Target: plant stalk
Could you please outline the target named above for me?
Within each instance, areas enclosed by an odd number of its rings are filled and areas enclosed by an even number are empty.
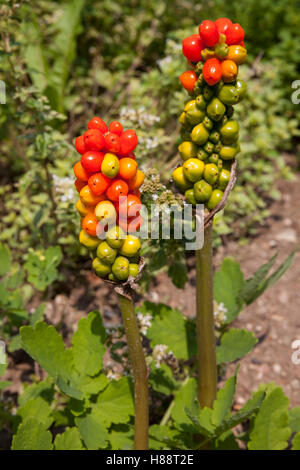
[[[133,301],[122,295],[118,294],[120,308],[121,310],[128,344],[129,354],[134,380],[135,416],[134,450],[148,450],[149,409],[148,402],[148,372],[146,364],[144,352],[142,346],[140,334],[136,319],[134,308]]]
[[[198,400],[201,407],[212,407],[214,401],[216,397],[217,385],[216,343],[214,329],[213,294],[213,276],[212,253],[212,223],[204,230],[204,244],[201,250],[196,250],[196,304],[197,308],[196,317],[197,341],[198,382]]]

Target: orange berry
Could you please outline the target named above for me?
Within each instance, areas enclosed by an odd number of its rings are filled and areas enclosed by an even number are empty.
[[[120,160],[119,165],[119,176],[125,180],[129,180],[135,176],[137,171],[137,163],[134,159],[125,157]]]
[[[88,172],[84,169],[81,163],[81,161],[79,161],[73,166],[73,170],[75,175],[77,179],[81,181],[86,182],[88,181],[89,176]]]
[[[143,183],[145,178],[145,175],[141,170],[137,169],[136,174],[129,180],[128,185],[129,189],[132,190],[138,189]]]
[[[89,213],[83,218],[82,223],[82,229],[84,230],[90,235],[94,237],[98,236],[97,235],[97,229],[98,221],[94,213]]]
[[[221,63],[222,73],[222,78],[225,83],[229,83],[234,81],[236,79],[238,72],[238,67],[236,63],[232,60],[228,60],[226,59]]]
[[[93,213],[93,208],[90,206],[86,206],[85,203],[84,205],[80,199],[79,199],[76,204],[76,208],[79,213],[81,217],[85,217],[87,214],[92,213]]]
[[[126,182],[120,179],[118,179],[113,182],[107,190],[106,193],[107,197],[112,201],[113,201],[117,202],[121,196],[127,196],[129,190]]]
[[[75,186],[78,193],[80,193],[81,189],[86,185],[86,182],[78,180],[77,178],[74,183]]]
[[[80,198],[83,204],[85,204],[87,206],[94,206],[100,202],[101,201],[105,199],[105,196],[103,195],[98,195],[98,196],[93,193],[88,185],[86,185],[81,189],[80,194]]]
[[[97,196],[104,194],[107,189],[108,188],[111,181],[110,178],[109,178],[101,173],[96,173],[89,178],[88,183],[89,186],[92,192]]]

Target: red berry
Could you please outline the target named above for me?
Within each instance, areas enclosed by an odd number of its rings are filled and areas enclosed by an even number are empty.
[[[114,153],[118,153],[120,150],[121,143],[120,142],[120,137],[116,134],[109,132],[107,133],[106,133],[104,137],[105,141],[105,148],[109,151]]]
[[[214,85],[220,81],[222,76],[222,69],[221,64],[219,60],[215,58],[207,59],[203,67],[202,73],[205,80],[210,86]]]
[[[82,167],[89,173],[94,173],[101,170],[101,165],[104,158],[104,154],[101,152],[92,151],[88,151],[83,154],[81,160]]]
[[[243,28],[239,25],[241,24],[236,23],[229,26],[227,30],[225,31],[226,39],[226,43],[229,45],[233,45],[240,44],[244,39],[245,34]]]
[[[218,43],[219,37],[219,33],[218,29],[216,25],[213,21],[209,20],[205,20],[200,24],[199,29],[199,33],[201,37],[201,38],[208,47],[211,47]]]
[[[107,190],[106,192],[106,196],[112,201],[117,202],[121,196],[127,196],[129,190],[126,182],[122,180],[118,179],[113,182]]]
[[[88,129],[97,129],[101,131],[104,134],[108,131],[107,126],[103,120],[101,118],[97,117],[93,117],[89,122],[88,125]]]
[[[195,72],[193,71],[187,71],[183,73],[182,73],[179,78],[183,86],[186,90],[190,92],[193,91],[194,87],[195,84],[197,80],[197,76]]]
[[[86,182],[76,179],[74,183],[75,186],[78,193],[80,193],[81,189],[86,185]]]
[[[89,178],[88,183],[89,187],[93,193],[94,194],[98,196],[102,195],[107,189],[108,188],[111,181],[108,177],[99,172],[100,173],[96,173]]]
[[[220,18],[216,20],[215,23],[218,29],[219,33],[224,34],[225,34],[225,32],[228,28],[228,27],[232,25],[232,21],[230,19],[226,18]]]
[[[80,136],[75,139],[75,146],[78,153],[83,154],[86,150],[84,140],[84,136]]]
[[[99,151],[105,148],[105,141],[104,136],[100,130],[96,129],[90,129],[84,133],[84,140],[86,150]]]
[[[141,202],[138,196],[131,194],[129,194],[126,199],[122,200],[119,204],[119,219],[123,219],[129,217],[136,217],[141,209]]]
[[[202,60],[201,53],[202,49],[206,48],[205,47],[199,35],[197,33],[186,38],[182,41],[182,49],[183,53],[188,60],[190,61],[197,62],[201,60]]]
[[[135,131],[133,130],[127,130],[121,135],[120,140],[120,149],[119,151],[120,155],[126,155],[132,152],[136,147],[138,143],[138,139]]]
[[[121,123],[117,121],[113,121],[109,126],[109,132],[111,132],[118,135],[120,137],[123,132],[123,127]]]

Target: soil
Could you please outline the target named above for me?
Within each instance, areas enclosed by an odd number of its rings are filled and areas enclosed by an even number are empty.
[[[273,381],[282,386],[285,392],[289,396],[292,406],[300,406],[300,365],[292,363],[292,342],[300,338],[300,252],[297,252],[292,266],[279,282],[263,294],[257,301],[242,312],[232,326],[251,330],[259,340],[254,350],[241,361],[238,384],[236,404],[237,408],[245,402],[261,382],[267,383]],[[300,174],[298,173],[294,181],[279,181],[278,188],[282,194],[281,200],[272,204],[270,208],[270,216],[254,238],[250,238],[248,245],[240,246],[237,241],[227,240],[214,256],[215,268],[219,267],[224,257],[229,256],[240,262],[245,277],[249,277],[279,249],[277,266],[295,247],[299,247],[300,235],[300,220],[296,217],[300,212]],[[69,283],[74,287],[65,294],[60,294],[47,303],[46,314],[47,320],[57,326],[67,339],[69,335],[76,327],[78,320],[91,310],[98,309],[102,312],[105,324],[110,325],[120,322],[120,316],[115,295],[110,288],[88,270],[84,269],[74,277],[81,275],[81,285]],[[175,288],[165,273],[160,274],[146,296],[150,301],[166,303],[181,310],[185,315],[193,316],[195,311],[195,278],[194,259],[188,259],[189,270],[189,280],[183,290]],[[22,381],[29,381],[32,372],[42,374],[25,353],[21,351],[10,356],[10,366],[5,378],[13,382],[9,392],[15,395],[21,391]],[[226,371],[226,377],[232,375],[236,364],[232,364]]]

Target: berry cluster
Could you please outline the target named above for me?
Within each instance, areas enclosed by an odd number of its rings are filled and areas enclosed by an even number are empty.
[[[228,18],[220,18],[214,22],[207,20],[203,21],[199,27],[199,35],[195,34],[183,40],[182,45],[183,53],[188,60],[193,69],[182,74],[180,80],[183,86],[189,93],[192,99],[185,104],[184,110],[179,119],[182,126],[181,135],[183,142],[179,145],[178,150],[185,163],[173,171],[172,178],[180,190],[185,192],[185,199],[192,204],[204,203],[207,209],[212,210],[221,202],[224,190],[229,182],[232,162],[240,150],[238,141],[239,131],[239,123],[233,119],[233,106],[242,100],[246,92],[246,83],[238,79],[238,66],[247,60],[247,52],[243,44],[244,32],[239,24],[233,24]]]
[[[103,120],[98,117],[93,117],[88,124],[88,130],[82,135],[76,138],[75,145],[77,151],[81,156],[81,160],[76,163],[73,168],[76,179],[75,185],[80,197],[76,204],[76,208],[81,217],[81,225],[82,229],[79,236],[80,243],[87,247],[93,253],[93,268],[98,276],[117,282],[127,280],[129,276],[136,277],[138,273],[139,253],[141,245],[139,238],[132,234],[139,229],[142,223],[142,218],[139,212],[141,208],[140,193],[139,189],[144,180],[144,173],[139,169],[133,152],[138,144],[137,136],[134,130],[123,130],[123,126],[117,121],[112,122],[108,128]]]

